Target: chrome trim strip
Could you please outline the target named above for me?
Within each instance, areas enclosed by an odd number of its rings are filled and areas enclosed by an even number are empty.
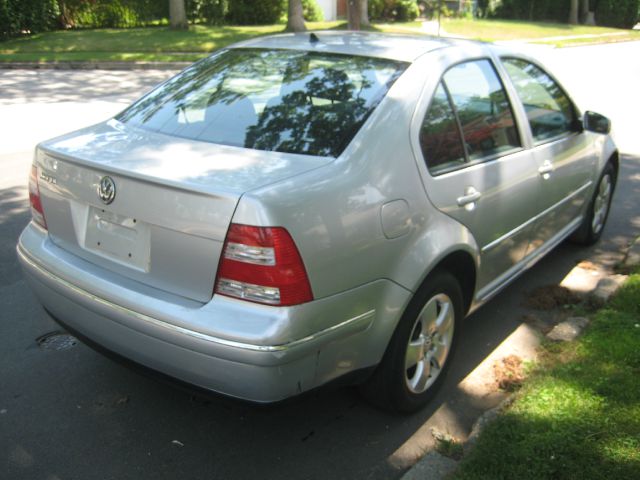
[[[277,345],[258,345],[229,340],[205,334],[168,323],[113,303],[78,287],[46,270],[41,266],[24,250],[22,246],[18,245],[17,252],[21,259],[31,267],[50,280],[59,284],[79,295],[104,306],[118,311],[123,314],[134,317],[142,321],[185,335],[209,342],[240,349],[269,353],[278,352],[283,352],[309,342],[314,341],[331,334],[351,325],[361,324],[359,330],[364,330],[369,326],[375,315],[375,310],[371,310],[306,337],[283,344]]]
[[[592,185],[593,183],[590,179],[586,184],[581,187],[559,202],[558,202],[514,229],[488,244],[481,249],[482,254],[490,250],[509,238],[515,235],[553,210],[562,204],[570,200]]]

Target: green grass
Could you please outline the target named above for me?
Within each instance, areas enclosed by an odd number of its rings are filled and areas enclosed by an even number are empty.
[[[506,478],[529,479],[640,479],[640,274],[632,277],[609,305],[597,313],[592,324],[580,340],[567,344],[547,344],[542,361],[508,410],[483,432],[475,449],[462,463],[454,479],[493,479]]]
[[[174,31],[165,26],[125,29],[76,30],[49,32],[0,42],[0,62],[101,61],[194,61],[216,50],[232,43],[258,36],[282,32],[285,26],[279,24],[264,26],[231,26],[215,27],[195,24],[187,31]],[[444,21],[443,27],[448,33],[487,41],[540,38],[569,35],[621,33],[625,35],[552,42],[559,45],[640,39],[640,32],[598,27],[574,26],[560,24],[501,21],[449,19]],[[407,22],[390,24],[374,24],[370,30],[392,33],[422,33],[422,22]],[[310,30],[331,29],[346,29],[345,22],[317,22],[306,24]]]
[[[524,39],[535,39],[549,37],[581,35],[589,34],[597,35],[610,33],[623,32],[636,35],[640,41],[640,32],[636,32],[620,29],[591,26],[562,24],[542,22],[532,22],[501,20],[478,20],[456,19],[445,19],[442,24],[445,31],[451,34],[487,41],[511,40]]]
[[[78,30],[49,32],[11,40],[0,43],[0,61],[59,61],[74,60],[78,61],[107,60],[154,60],[175,59],[195,60],[226,45],[258,36],[282,32],[285,26],[279,24],[264,26],[233,26],[213,27],[198,25],[193,26],[187,31],[174,31],[166,27],[158,27],[123,29]],[[308,24],[309,29],[329,29],[342,27],[343,22],[318,22]]]
[[[626,31],[621,34],[611,35],[595,38],[578,38],[559,40],[534,42],[541,44],[553,45],[557,47],[564,47],[581,46],[606,43],[614,43],[630,41],[640,41],[640,31]]]

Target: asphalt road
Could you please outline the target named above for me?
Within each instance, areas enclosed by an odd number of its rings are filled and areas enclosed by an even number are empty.
[[[481,310],[469,318],[457,359],[442,391],[427,409],[411,416],[397,416],[378,411],[362,401],[354,389],[323,390],[277,407],[259,408],[223,399],[199,397],[140,375],[105,358],[81,344],[62,351],[41,349],[35,339],[58,329],[39,306],[21,278],[14,250],[19,233],[29,219],[25,185],[34,142],[110,116],[146,89],[167,76],[168,72],[116,72],[0,71],[0,327],[0,479],[101,479],[248,478],[289,479],[336,478],[381,479],[398,478],[424,444],[429,423],[437,410],[450,432],[464,437],[478,413],[491,403],[491,399],[474,397],[458,388],[459,382],[520,325],[524,311],[521,304],[532,287],[560,282],[579,260],[588,259],[610,268],[621,259],[624,248],[640,233],[640,143],[634,116],[640,109],[637,81],[640,76],[640,43],[558,50],[538,49],[535,54],[546,58],[585,109],[597,110],[612,117],[624,155],[618,189],[603,241],[589,250],[563,244]]]

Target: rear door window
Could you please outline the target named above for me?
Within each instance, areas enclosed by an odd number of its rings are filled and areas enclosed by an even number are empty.
[[[503,86],[491,62],[483,59],[458,64],[448,70],[437,88],[422,125],[420,140],[422,150],[430,172],[434,175],[455,169],[470,163],[485,161],[521,148],[521,143],[511,106]]]

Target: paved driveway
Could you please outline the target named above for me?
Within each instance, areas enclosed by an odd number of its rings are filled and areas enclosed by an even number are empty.
[[[587,250],[564,244],[470,318],[457,360],[444,388],[429,407],[413,416],[400,417],[378,411],[364,403],[353,389],[322,391],[274,408],[257,408],[221,399],[204,399],[141,376],[105,358],[82,345],[63,351],[39,349],[35,339],[58,328],[42,311],[23,282],[15,258],[14,247],[20,230],[29,220],[25,183],[33,147],[37,140],[108,117],[146,89],[167,76],[169,72],[124,72],[0,71],[0,291],[0,479],[52,479],[299,478],[398,478],[429,440],[428,426],[436,420],[454,435],[465,436],[478,413],[493,403],[491,398],[473,396],[457,387],[460,381],[521,324],[523,298],[533,286],[559,282],[579,260],[587,258],[610,267],[616,263],[629,240],[640,234],[640,148],[634,115],[640,108],[636,79],[640,78],[640,43],[555,50],[542,49],[537,53],[556,65],[560,77],[568,83],[584,106],[612,116],[625,154],[620,182],[610,221],[601,244]]]

